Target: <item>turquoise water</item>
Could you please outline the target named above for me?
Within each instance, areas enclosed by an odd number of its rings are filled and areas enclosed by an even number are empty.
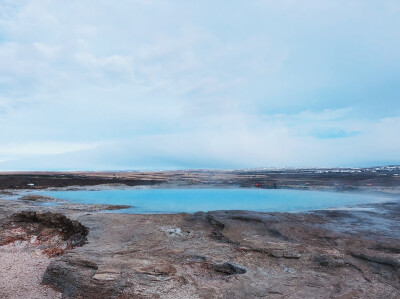
[[[37,192],[37,194],[45,195],[65,200],[73,203],[96,204],[130,205],[130,209],[118,210],[124,213],[173,213],[186,212],[191,213],[199,211],[226,210],[237,210],[293,212],[342,207],[393,200],[393,198],[369,194],[346,193],[313,191],[287,190],[245,189],[143,189],[84,191],[51,191]]]

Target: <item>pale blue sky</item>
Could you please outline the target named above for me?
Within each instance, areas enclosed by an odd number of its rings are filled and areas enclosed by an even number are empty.
[[[159,1],[155,0],[87,1],[26,1],[0,0],[0,170],[63,170],[217,168],[304,166],[359,166],[400,163],[400,2],[384,0],[236,1]]]

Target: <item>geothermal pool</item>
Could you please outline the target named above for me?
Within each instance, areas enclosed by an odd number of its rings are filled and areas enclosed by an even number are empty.
[[[199,211],[228,210],[245,210],[265,212],[294,212],[333,208],[349,207],[361,204],[374,203],[395,200],[394,198],[373,194],[328,192],[293,190],[250,189],[238,188],[236,189],[129,189],[101,190],[91,191],[87,190],[71,191],[51,191],[35,192],[35,194],[50,196],[73,203],[94,204],[131,205],[129,209],[118,210],[114,212],[143,214],[162,213],[177,213],[184,212],[191,213]]]

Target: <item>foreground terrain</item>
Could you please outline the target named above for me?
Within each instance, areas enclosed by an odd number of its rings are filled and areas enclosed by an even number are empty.
[[[0,298],[137,298],[400,298],[400,201],[367,205],[355,209],[323,211],[296,214],[284,213],[261,213],[245,211],[218,211],[205,213],[164,215],[145,215],[98,213],[116,207],[65,203],[55,206],[43,206],[43,203],[54,201],[53,198],[25,196],[17,200],[0,200],[0,261],[15,261],[0,269]],[[348,181],[355,173],[348,173],[342,178],[331,175],[332,185],[326,184],[319,187],[374,188],[381,192],[399,193],[396,176],[392,173],[389,181],[383,181],[375,172]],[[284,180],[255,177],[248,184],[258,183],[269,187],[280,186]],[[318,178],[313,174],[305,178],[296,178],[298,185],[307,188],[314,182],[328,181],[328,177]],[[1,192],[0,198],[20,194],[16,187]],[[228,178],[234,183],[245,185],[242,173],[240,178]],[[30,287],[16,288],[15,281],[22,283],[30,282]],[[32,182],[34,174],[30,174],[29,182],[37,187],[40,181]],[[178,184],[179,178],[161,184]],[[48,175],[48,182],[58,180]]]

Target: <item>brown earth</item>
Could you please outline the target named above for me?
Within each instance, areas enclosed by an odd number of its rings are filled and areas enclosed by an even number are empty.
[[[0,173],[0,190],[11,189],[39,189],[51,187],[86,186],[92,186],[106,184],[121,184],[129,186],[149,186],[158,187],[183,186],[187,187],[196,186],[217,186],[228,187],[232,186],[249,187],[274,188],[330,189],[345,190],[386,188],[400,187],[400,166],[393,167],[367,168],[354,169],[350,168],[330,169],[297,169],[275,170],[193,170],[146,172],[6,172]]]

